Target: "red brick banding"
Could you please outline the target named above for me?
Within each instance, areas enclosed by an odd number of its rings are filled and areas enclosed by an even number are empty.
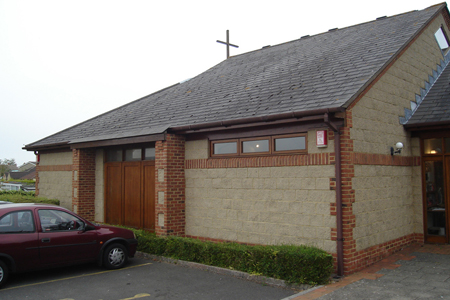
[[[256,157],[247,157],[225,158],[195,159],[186,160],[185,165],[185,169],[204,169],[227,168],[243,168],[266,167],[298,166],[319,165],[329,165],[334,163],[334,156],[329,153],[316,153],[318,154],[295,155],[276,156]]]

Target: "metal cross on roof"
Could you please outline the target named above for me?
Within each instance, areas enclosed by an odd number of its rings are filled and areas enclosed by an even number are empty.
[[[230,55],[229,54],[229,46],[234,46],[232,47],[238,48],[239,46],[229,43],[229,30],[226,30],[226,42],[221,41],[217,40],[218,43],[221,43],[226,45],[227,47],[227,59],[228,59]]]

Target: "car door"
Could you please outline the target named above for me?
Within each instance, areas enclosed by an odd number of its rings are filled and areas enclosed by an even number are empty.
[[[40,252],[40,260],[43,265],[62,265],[87,261],[94,261],[98,252],[97,239],[97,234],[96,230],[85,231],[85,222],[76,216],[64,211],[56,209],[38,209],[38,216],[40,224],[39,236],[38,240]]]
[[[20,210],[10,212],[0,217],[0,256],[12,258],[17,271],[21,271],[38,268],[40,264],[39,254],[38,235],[36,228],[36,224],[31,210]]]

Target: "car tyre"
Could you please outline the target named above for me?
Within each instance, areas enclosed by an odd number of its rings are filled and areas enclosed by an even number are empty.
[[[9,274],[9,270],[7,266],[4,262],[0,260],[0,289],[3,286],[7,279]]]
[[[109,246],[108,246],[105,251],[103,255],[103,265],[108,269],[117,269],[121,268],[126,264],[128,257],[126,247],[121,244],[113,244]]]

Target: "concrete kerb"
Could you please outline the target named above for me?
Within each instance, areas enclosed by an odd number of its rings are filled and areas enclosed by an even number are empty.
[[[185,267],[197,269],[206,271],[218,274],[230,276],[250,281],[261,284],[280,288],[289,289],[300,291],[308,290],[315,287],[307,284],[290,284],[283,280],[257,275],[253,275],[245,272],[223,268],[212,266],[205,265],[193,262],[186,261],[180,260],[159,256],[153,255],[138,251],[135,256],[150,259],[155,261],[179,265]]]

